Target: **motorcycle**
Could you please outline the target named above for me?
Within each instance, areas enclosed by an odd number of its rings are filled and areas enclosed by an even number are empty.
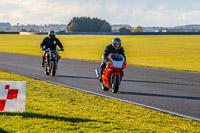
[[[108,57],[108,61],[106,63],[106,67],[103,72],[102,77],[102,82],[101,84],[102,90],[107,91],[110,89],[111,89],[113,93],[117,93],[119,88],[119,86],[122,80],[122,78],[124,75],[124,70],[126,67],[126,62],[123,56],[120,54],[111,53]],[[95,70],[97,77],[98,78],[100,74],[99,73],[99,69],[95,69]]]
[[[58,51],[62,51],[60,50],[53,50],[47,49],[45,50],[46,54],[45,52],[44,68],[44,73],[47,75],[52,74],[50,75],[55,76],[57,68],[57,65],[60,59],[60,57]]]

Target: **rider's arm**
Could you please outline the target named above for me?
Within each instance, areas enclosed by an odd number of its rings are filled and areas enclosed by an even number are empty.
[[[109,49],[109,45],[105,48],[104,53],[102,56],[102,59],[104,62],[110,53]]]
[[[46,42],[46,38],[45,38],[40,45],[40,47],[43,51],[44,48],[43,47],[45,46]]]
[[[57,43],[61,50],[64,51],[63,45],[62,44],[59,39],[57,39]]]
[[[122,54],[126,61],[126,59],[125,52],[123,47],[121,47],[121,53],[119,54]]]

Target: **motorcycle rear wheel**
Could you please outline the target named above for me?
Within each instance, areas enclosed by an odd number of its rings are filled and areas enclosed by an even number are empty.
[[[44,63],[44,73],[47,75],[51,74],[48,72],[47,66],[48,67],[46,63]]]
[[[119,75],[114,75],[113,80],[112,87],[112,91],[113,93],[117,93],[119,88],[120,83],[120,79]]]

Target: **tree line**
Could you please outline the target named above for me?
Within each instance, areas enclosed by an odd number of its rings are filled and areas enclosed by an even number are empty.
[[[69,23],[67,27],[68,32],[111,32],[111,27],[109,23],[104,20],[98,19],[98,18],[82,17],[74,17]]]
[[[123,27],[119,29],[119,32],[139,32],[143,32],[143,30],[142,26],[138,26],[132,31],[130,31],[132,30],[126,27]]]

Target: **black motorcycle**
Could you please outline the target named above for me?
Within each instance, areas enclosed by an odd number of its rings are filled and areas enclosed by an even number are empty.
[[[44,73],[47,75],[52,74],[50,75],[55,76],[57,68],[57,65],[60,59],[60,57],[58,51],[62,51],[60,50],[54,50],[46,49],[45,52],[44,68]]]

